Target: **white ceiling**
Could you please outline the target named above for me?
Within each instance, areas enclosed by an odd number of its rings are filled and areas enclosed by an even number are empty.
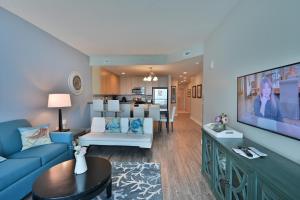
[[[0,6],[25,19],[45,31],[88,55],[163,55],[168,54],[197,45],[202,45],[208,36],[222,21],[239,0],[90,0],[86,1],[82,0],[0,0]]]
[[[186,77],[187,81],[188,82],[191,76],[193,76],[202,72],[203,63],[203,59],[202,56],[198,56],[193,58],[185,60],[171,64],[165,65],[131,65],[113,66],[109,66],[103,67],[106,69],[118,75],[123,76],[121,72],[125,72],[127,74],[124,76],[145,76],[149,74],[150,70],[149,68],[152,67],[153,72],[158,76],[171,75],[173,79],[178,80],[183,80],[183,77]],[[184,76],[183,72],[187,72],[186,76],[185,74]],[[182,77],[179,76],[182,75]]]

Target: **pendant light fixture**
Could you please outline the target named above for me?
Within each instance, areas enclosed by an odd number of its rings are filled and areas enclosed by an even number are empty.
[[[152,67],[148,68],[150,69],[150,71],[149,75],[144,77],[143,81],[147,82],[151,82],[154,81],[154,82],[158,81],[158,77],[156,76],[152,70]]]

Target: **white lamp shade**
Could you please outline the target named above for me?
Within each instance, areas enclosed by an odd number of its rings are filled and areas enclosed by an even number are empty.
[[[71,106],[71,102],[70,95],[68,94],[49,94],[48,103],[48,107],[53,108],[72,107]]]

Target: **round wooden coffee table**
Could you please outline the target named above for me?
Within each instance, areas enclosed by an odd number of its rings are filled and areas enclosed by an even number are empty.
[[[49,200],[66,199],[90,199],[98,195],[106,189],[108,199],[112,195],[111,165],[109,161],[105,159],[97,157],[86,157],[88,169],[85,173],[78,175],[74,175],[75,160],[71,160],[63,162],[51,168],[44,173],[38,177],[33,186],[32,195],[33,199]]]

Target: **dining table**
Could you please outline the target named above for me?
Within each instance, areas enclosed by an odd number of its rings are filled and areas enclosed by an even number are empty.
[[[167,131],[169,134],[169,110],[166,108],[160,108],[160,114],[164,116],[165,116],[166,120],[167,118],[166,125]],[[142,104],[144,108],[145,116],[146,117],[150,116],[149,115],[149,108],[151,104]],[[132,105],[130,111],[130,116],[133,117],[133,107],[136,105]]]

